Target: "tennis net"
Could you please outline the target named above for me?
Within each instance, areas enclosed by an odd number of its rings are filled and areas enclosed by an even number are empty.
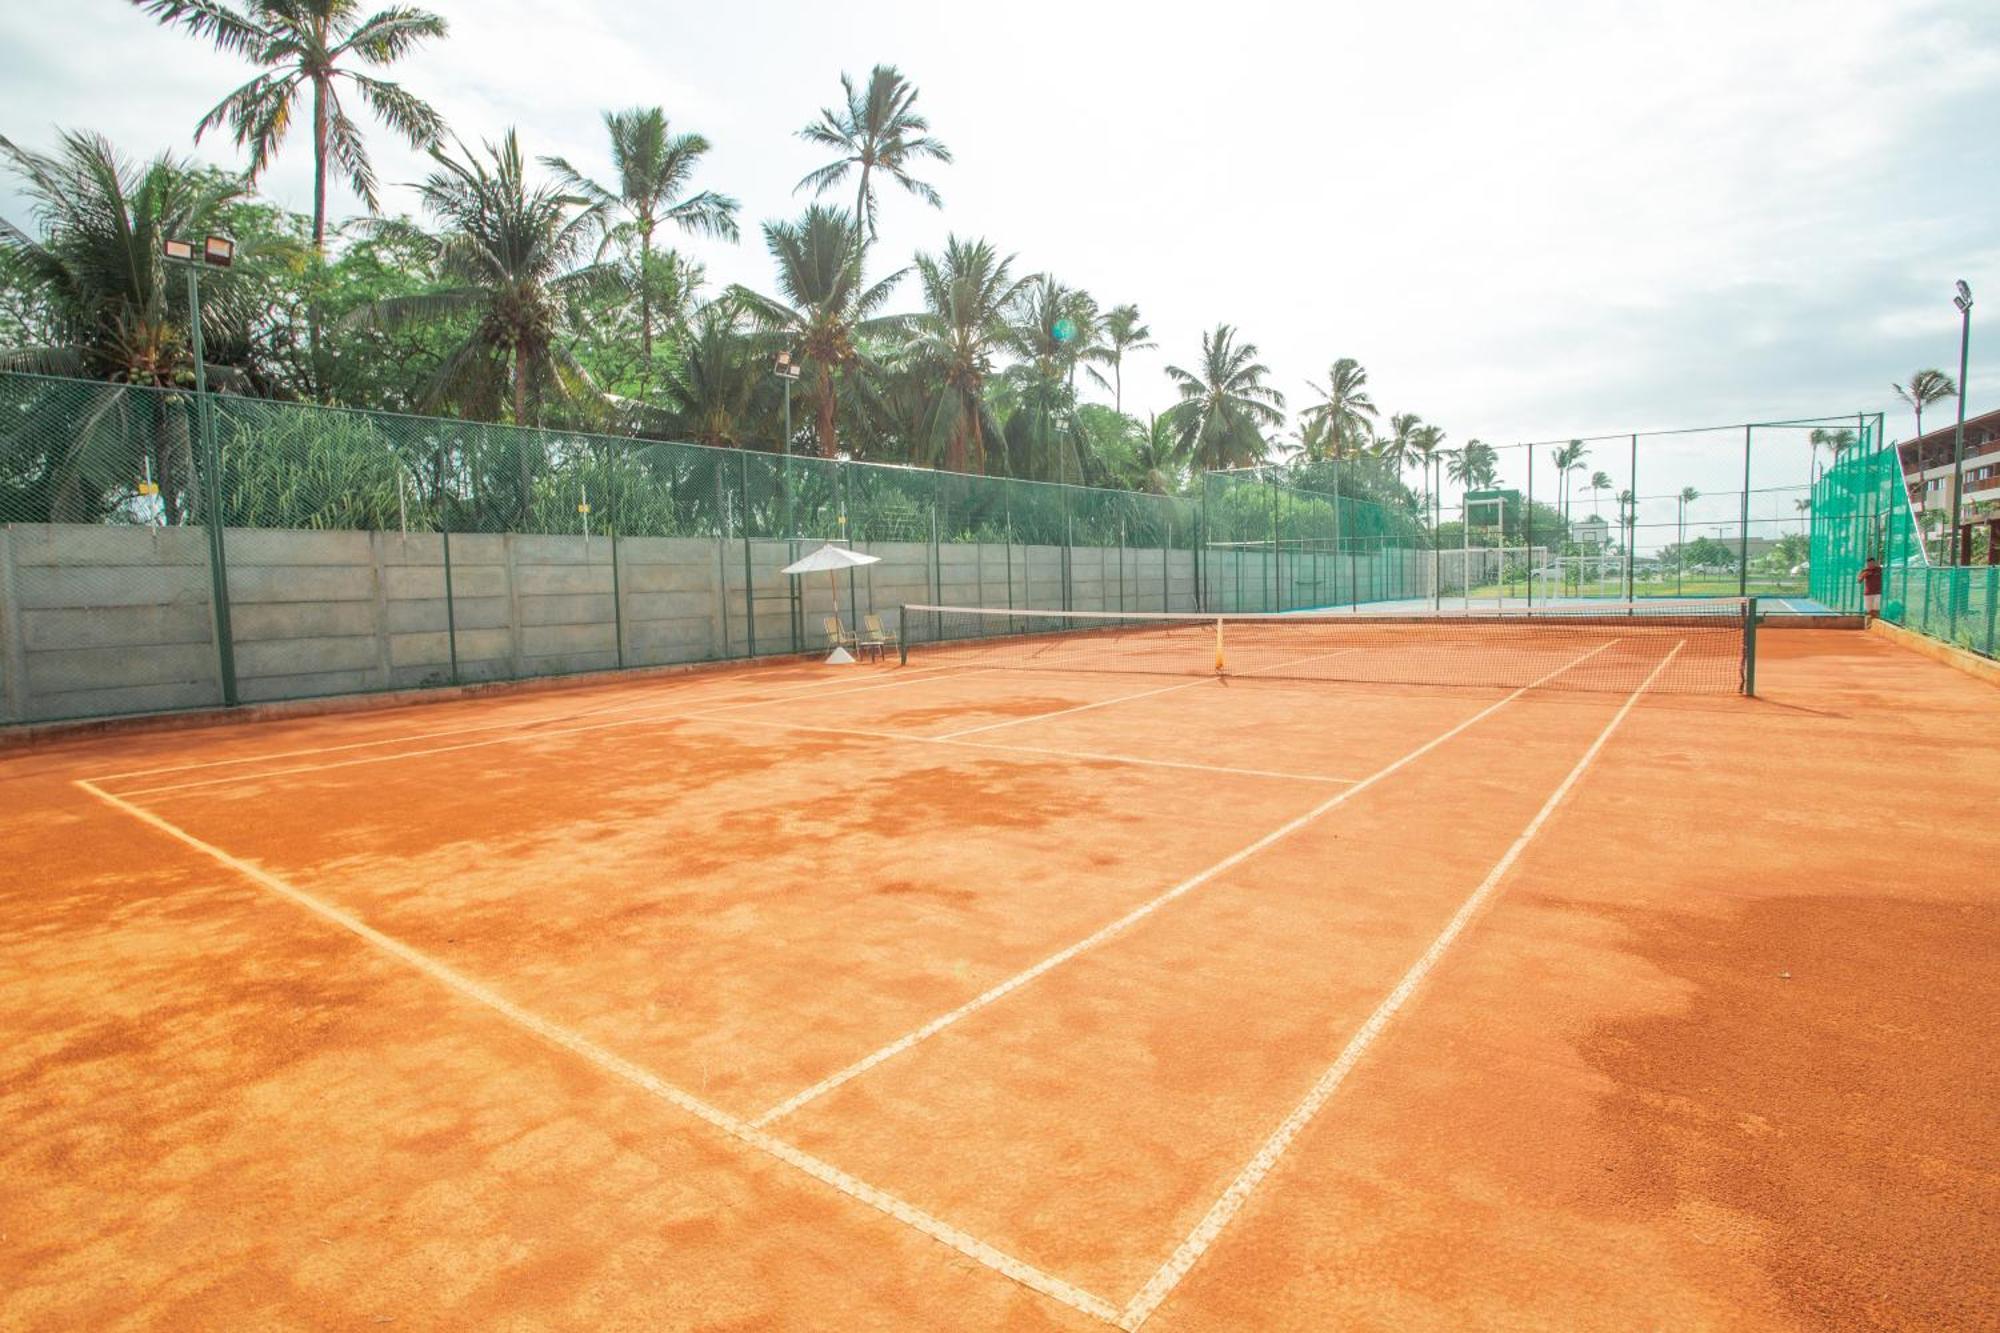
[[[1630,692],[1651,677],[1653,690],[1680,693],[1754,693],[1756,598],[1668,602],[1567,604],[1521,608],[1403,613],[1178,614],[1097,612],[905,605],[900,623],[903,661],[1080,672],[1099,671],[1452,686],[1519,687],[1539,683],[1546,688]]]

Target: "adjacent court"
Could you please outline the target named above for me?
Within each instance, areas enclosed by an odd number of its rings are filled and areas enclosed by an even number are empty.
[[[1347,627],[1010,613],[905,614],[906,663],[740,667],[245,724],[117,732],[0,754],[8,869],[0,943],[0,1232],[7,1327],[765,1327],[1116,1328],[1977,1326],[1999,1313],[2000,908],[1992,882],[2000,692],[1858,630],[1765,630],[1746,696],[1742,614],[1588,609],[1552,624],[1351,616]]]

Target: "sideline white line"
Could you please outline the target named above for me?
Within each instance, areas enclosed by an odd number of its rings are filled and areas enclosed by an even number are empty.
[[[336,769],[460,751],[684,719],[695,715],[680,707],[667,706],[657,711],[636,714],[614,721],[578,726],[519,732],[483,740],[283,768],[231,774],[185,782],[130,789],[118,793],[127,796],[150,795],[245,782],[298,774],[326,772]],[[815,700],[930,681],[937,677],[906,678],[813,694]],[[745,703],[726,705],[722,708],[740,708],[785,701],[778,699],[760,699]]]
[[[702,1121],[725,1134],[906,1225],[1018,1283],[1104,1321],[1114,1321],[1119,1313],[1108,1301],[1038,1269],[900,1199],[701,1100],[569,1028],[535,1014],[435,958],[372,927],[343,910],[125,800],[100,789],[84,778],[73,783],[99,800],[230,869],[404,963],[448,989],[491,1010],[520,1027]]]
[[[1427,742],[1216,863],[1190,877],[1085,937],[775,1106],[751,1122],[757,1128],[772,1123],[911,1048],[971,1014],[995,1002],[1046,973],[1119,934],[1161,908],[1274,845],[1493,714],[1528,692],[1621,642],[1614,638],[1503,697]]]
[[[1676,644],[1625,701],[1521,833],[1462,904],[1431,944],[1375,1009],[1299,1105],[1286,1118],[1177,1249],[1125,1308],[1118,1321],[1122,1329],[1135,1330],[1151,1315],[1220,1235],[1293,1141],[1312,1120],[1489,899],[1512,866],[1555,811],[1642,696],[1684,646],[1684,640]]]

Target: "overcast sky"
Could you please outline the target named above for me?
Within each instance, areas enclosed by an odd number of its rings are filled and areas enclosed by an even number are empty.
[[[717,283],[771,284],[757,223],[797,210],[796,181],[825,158],[794,132],[838,94],[838,74],[895,62],[921,87],[920,105],[958,162],[927,171],[946,207],[886,193],[879,254],[899,264],[953,232],[988,237],[1029,271],[1048,271],[1110,303],[1137,302],[1162,346],[1128,367],[1126,405],[1143,413],[1172,401],[1164,364],[1194,365],[1202,330],[1228,321],[1254,342],[1292,403],[1342,354],[1366,365],[1377,403],[1492,442],[1836,412],[1889,410],[1891,434],[1909,433],[1887,385],[1925,365],[1957,372],[1956,278],[1979,293],[1970,410],[2000,404],[2000,3],[1820,2],[1260,4],[1085,3],[662,3],[631,0],[424,0],[453,30],[391,75],[433,102],[469,143],[518,125],[527,150],[607,169],[600,111],[651,103],[716,144],[701,182],[743,200],[743,243],[687,242]],[[45,147],[55,126],[100,129],[135,156],[169,149],[236,164],[226,137],[191,145],[194,122],[248,71],[117,0],[0,4],[0,134]],[[309,206],[310,163],[303,133],[263,182],[290,207]],[[381,130],[370,139],[384,181],[415,180],[424,164]],[[1729,476],[1721,451],[1684,464],[1712,488]],[[0,213],[26,223],[17,192],[0,182]]]

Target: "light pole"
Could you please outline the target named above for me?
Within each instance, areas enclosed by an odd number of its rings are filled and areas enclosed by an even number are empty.
[[[1970,287],[1964,280],[1958,280],[1953,303],[1962,315],[1961,358],[1957,418],[1954,441],[1952,486],[1950,512],[1950,565],[1959,565],[1962,548],[1960,536],[1960,499],[1962,488],[1962,478],[1965,408],[1969,351],[1969,325],[1973,299]]]
[[[785,533],[788,538],[792,536],[792,519],[789,483],[789,462],[792,426],[791,409],[791,390],[800,375],[800,369],[788,350],[782,350],[775,358],[773,370],[784,386],[784,413],[781,452],[785,461],[780,465],[785,497]]]
[[[191,347],[196,385],[195,427],[203,466],[207,471],[206,500],[214,610],[223,702],[234,706],[238,701],[233,655],[233,636],[227,591],[219,453],[209,421],[198,275],[203,264],[225,270],[233,263],[235,243],[226,236],[210,235],[203,242],[198,253],[192,241],[169,239],[163,242],[164,259],[186,269]]]

